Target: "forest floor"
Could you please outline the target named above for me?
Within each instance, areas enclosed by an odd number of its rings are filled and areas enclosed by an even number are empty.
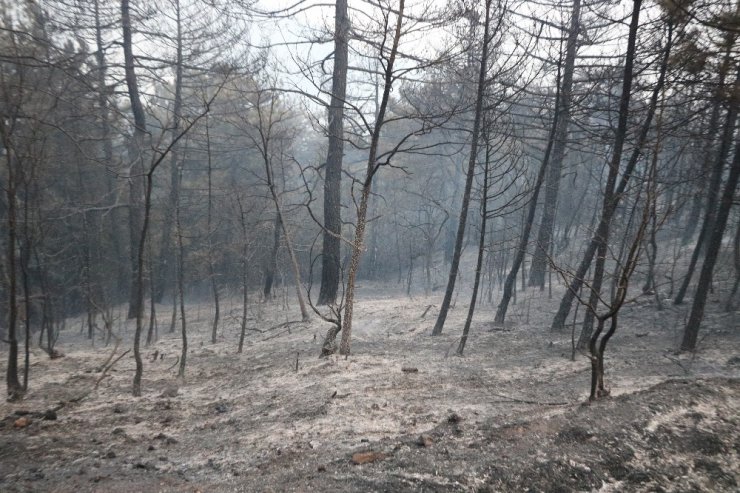
[[[675,354],[688,307],[667,305],[658,312],[651,296],[626,305],[606,357],[607,384],[612,395],[588,406],[589,362],[583,354],[571,361],[571,333],[552,333],[548,327],[559,297],[530,293],[511,309],[506,328],[491,326],[494,307],[484,305],[478,310],[464,357],[454,356],[467,307],[460,301],[450,313],[443,336],[429,337],[442,293],[412,299],[369,284],[360,289],[356,306],[351,357],[317,358],[327,325],[319,321],[293,322],[298,308],[278,302],[251,306],[245,352],[236,355],[239,306],[226,303],[217,344],[210,344],[210,305],[189,304],[190,350],[185,381],[176,379],[179,333],[160,334],[160,340],[146,348],[142,398],[130,397],[134,360],[129,352],[94,386],[113,347],[91,347],[79,332],[80,321],[69,322],[57,346],[65,355],[52,361],[39,349],[32,351],[30,389],[22,402],[0,403],[0,491],[118,492],[166,491],[737,491],[740,480],[740,312],[723,312],[719,302],[711,299],[696,354]],[[119,353],[130,347],[131,327],[127,326]],[[160,307],[160,327],[168,326],[168,308]],[[6,354],[2,354],[1,372],[5,374]]]

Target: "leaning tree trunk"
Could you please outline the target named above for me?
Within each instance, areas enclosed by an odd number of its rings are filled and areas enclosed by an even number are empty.
[[[733,260],[735,272],[735,279],[731,290],[724,308],[728,313],[734,309],[734,305],[733,301],[740,285],[740,222],[736,229],[733,244]]]
[[[689,287],[696,266],[706,242],[712,233],[715,220],[718,213],[717,206],[722,180],[725,170],[725,164],[729,155],[734,138],[735,129],[738,113],[737,104],[731,104],[726,116],[720,148],[717,154],[708,190],[705,215],[701,229],[687,269],[687,273],[683,280],[674,300],[675,305],[682,304]]]
[[[658,80],[651,96],[647,114],[631,156],[625,167],[618,186],[614,189],[624,144],[629,107],[630,93],[625,93],[625,89],[631,90],[635,46],[629,43],[627,54],[619,113],[619,122],[615,138],[615,144],[604,194],[601,217],[595,233],[586,249],[577,270],[564,294],[551,326],[551,330],[561,330],[564,326],[575,296],[582,286],[594,256],[601,245],[608,241],[609,230],[613,216],[632,175],[648,136],[660,93],[664,84],[670,53],[671,42],[668,42],[664,51]],[[633,16],[639,16],[641,0],[634,0]],[[595,276],[599,275],[594,268]]]
[[[478,145],[483,107],[489,50],[490,13],[492,0],[486,0],[485,5],[486,11],[485,15],[484,32],[481,61],[478,76],[475,110],[471,144],[466,180],[455,243],[445,295],[433,330],[432,335],[441,335],[451,302],[458,273],[464,238],[473,179],[475,172],[475,165],[477,158]]]
[[[288,252],[295,280],[296,293],[303,321],[309,320],[309,316],[304,297],[299,264],[295,253],[282,209],[280,199],[276,190],[271,163],[269,155],[269,138],[263,141],[264,147],[262,152],[267,181],[267,185],[276,209],[276,227],[282,226],[282,230],[286,243],[286,248]],[[279,239],[279,231],[276,231],[275,238],[275,243],[272,262],[276,262],[276,252]],[[265,286],[265,293],[267,297],[267,283]],[[274,269],[275,263],[272,266],[274,276]]]
[[[343,129],[344,107],[346,95],[346,81],[348,62],[348,44],[350,25],[347,9],[347,0],[336,0],[335,16],[334,63],[332,81],[332,95],[329,108],[328,149],[325,173],[324,202],[324,222],[322,260],[322,276],[318,304],[332,304],[336,299],[340,279],[341,195],[341,176],[344,142]]]
[[[717,261],[730,211],[732,207],[740,173],[740,144],[736,144],[734,157],[726,184],[722,194],[713,229],[709,238],[696,292],[687,324],[685,328],[681,345],[681,351],[694,351],[696,347],[700,325],[703,318],[706,301],[712,280],[714,267]],[[733,101],[733,105],[738,104]]]
[[[555,112],[553,116],[552,126],[544,156],[539,169],[530,201],[526,219],[524,224],[516,254],[514,258],[512,266],[505,280],[502,297],[499,303],[495,317],[494,322],[498,324],[504,324],[509,304],[515,287],[516,278],[520,267],[524,259],[532,228],[542,184],[543,184],[552,149],[559,118],[558,113],[560,94],[560,61],[559,61],[556,81]]]
[[[485,240],[488,209],[487,210],[488,194],[488,185],[491,156],[491,149],[486,135],[486,153],[483,186],[481,197],[481,220],[479,240],[476,267],[474,278],[473,290],[467,316],[457,351],[457,356],[463,356],[470,330],[478,296],[482,267],[485,249]]]
[[[541,223],[539,229],[536,248],[532,260],[529,281],[529,286],[539,286],[541,290],[544,289],[549,253],[553,235],[558,198],[560,181],[567,142],[568,132],[571,116],[573,78],[576,55],[580,21],[580,0],[573,0],[573,5],[567,43],[561,93],[561,97],[556,102],[556,117],[557,121],[552,152],[552,156],[547,178]]]

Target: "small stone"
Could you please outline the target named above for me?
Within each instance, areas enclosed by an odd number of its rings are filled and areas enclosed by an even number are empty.
[[[112,434],[115,435],[121,435],[125,434],[125,430],[124,429],[120,427],[117,427],[112,430]]]
[[[153,445],[149,445],[148,447],[148,451],[152,451],[156,450],[155,446]]]
[[[43,413],[42,418],[44,420],[51,420],[49,421],[57,420],[58,416],[55,410],[51,409],[49,409]]]
[[[319,465],[317,469],[318,472],[326,472],[326,466],[322,465]]]
[[[358,452],[352,455],[351,461],[355,464],[358,465],[375,462],[376,461],[385,459],[387,456],[387,454],[381,452],[369,451],[364,452]]]
[[[426,434],[421,434],[418,438],[416,442],[420,447],[430,447],[433,443],[433,441],[430,436]]]
[[[17,428],[24,428],[31,424],[32,420],[26,416],[22,416],[14,421],[14,427]]]
[[[402,372],[407,373],[418,373],[418,368],[414,367],[402,367],[401,370]]]
[[[105,458],[109,459],[113,459],[116,458],[116,453],[112,450],[108,450],[105,455]]]
[[[454,413],[450,414],[447,420],[448,423],[459,423],[462,419],[462,418],[459,414],[452,412]]]
[[[113,408],[113,412],[117,414],[122,414],[126,412],[126,407],[123,405],[119,403],[120,404],[116,404]]]

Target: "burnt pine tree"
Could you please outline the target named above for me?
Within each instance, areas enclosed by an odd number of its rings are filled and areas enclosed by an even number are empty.
[[[134,121],[133,141],[128,144],[130,162],[129,175],[129,231],[131,270],[132,279],[130,287],[128,318],[134,318],[140,315],[143,309],[143,297],[139,295],[137,282],[139,277],[137,261],[142,219],[141,214],[141,207],[143,192],[142,182],[143,172],[144,147],[147,139],[147,128],[145,112],[141,101],[135,68],[135,63],[132,46],[132,27],[129,0],[121,0],[121,22],[123,35],[122,44],[124,55],[124,70],[127,89]],[[138,347],[135,343],[134,354],[138,354]],[[137,365],[141,364],[137,358]]]
[[[322,273],[320,290],[318,304],[330,304],[335,302],[340,279],[341,191],[341,176],[344,146],[343,126],[348,62],[348,42],[350,25],[347,8],[347,0],[337,0],[335,11],[334,56],[331,99],[328,111],[328,148],[324,184],[324,221],[322,259]]]
[[[143,371],[143,364],[140,352],[140,345],[143,309],[143,256],[144,236],[142,232],[140,209],[142,191],[141,182],[143,173],[142,154],[147,133],[145,113],[141,102],[135,70],[132,43],[131,21],[129,0],[121,0],[121,19],[123,35],[123,44],[125,77],[132,111],[134,118],[134,142],[128,147],[132,153],[132,159],[130,171],[130,194],[129,217],[131,255],[132,263],[132,278],[128,318],[136,317],[136,328],[134,340],[134,354],[136,365],[136,370],[133,383],[133,396],[141,396],[141,379]]]
[[[590,297],[589,304],[595,307],[601,294],[604,278],[611,222],[615,214],[616,208],[624,192],[621,182],[615,193],[606,192],[599,233],[593,277],[590,286]],[[623,180],[628,177],[632,172],[630,165],[638,160],[647,137],[659,100],[659,96],[663,90],[673,42],[673,21],[669,19],[667,39],[663,51],[658,80],[652,92],[648,110],[648,116],[644,124],[636,146],[628,163],[628,172],[623,176]],[[579,339],[579,347],[585,347],[586,341],[590,339],[593,330],[594,316],[594,310],[590,310],[585,314],[582,330]],[[609,202],[605,201],[608,196]]]
[[[619,175],[620,162],[626,137],[630,95],[625,93],[625,88],[632,89],[632,68],[634,61],[630,56],[634,57],[635,47],[629,45],[625,63],[625,78],[623,82],[619,110],[619,120],[615,135],[615,143],[612,157],[609,163],[609,171],[602,201],[601,213],[597,227],[571,280],[561,300],[558,311],[554,317],[551,326],[551,330],[559,330],[563,328],[576,294],[581,289],[594,257],[600,247],[605,256],[608,239],[611,223],[641,155],[643,146],[647,140],[657,105],[659,95],[665,82],[665,73],[670,55],[671,43],[667,43],[664,49],[660,75],[652,92],[646,116],[631,155],[622,173],[621,179],[615,189],[616,180]],[[588,325],[585,325],[581,340],[588,340]],[[629,67],[629,81],[625,80],[628,74],[627,69]],[[640,8],[636,1],[634,8]]]
[[[571,117],[571,109],[573,97],[573,80],[578,38],[580,27],[580,0],[574,0],[567,40],[562,85],[556,111],[557,121],[546,184],[542,218],[538,233],[537,242],[530,271],[529,284],[544,289],[548,255],[553,235],[561,175],[567,145],[568,129]]]
[[[734,158],[731,165],[729,175],[723,191],[711,233],[709,237],[703,264],[688,321],[685,328],[681,344],[681,351],[695,351],[700,325],[703,318],[706,301],[712,280],[714,270],[721,247],[724,234],[740,176],[740,144],[736,144]],[[737,105],[738,101],[734,100],[731,104]]]
[[[556,79],[555,110],[547,145],[544,156],[539,168],[530,200],[526,217],[514,259],[510,270],[504,282],[502,297],[497,308],[494,322],[498,324],[504,324],[509,304],[512,298],[518,273],[525,256],[537,208],[538,200],[545,177],[552,150],[555,133],[558,127],[560,88],[560,71],[562,56],[558,63],[558,73]]]
[[[490,39],[490,28],[491,6],[492,0],[486,0],[485,7],[484,36],[481,51],[481,58],[478,77],[473,128],[471,139],[471,144],[466,179],[454,248],[447,285],[443,301],[432,334],[436,336],[442,333],[451,302],[459,267],[463,245],[473,179],[475,172],[475,165],[477,157],[486,81]]]
[[[463,356],[476,306],[478,295],[483,261],[484,257],[485,247],[488,207],[489,175],[492,151],[489,141],[489,130],[486,128],[484,139],[486,143],[483,185],[481,196],[481,219],[477,257],[474,278],[473,291],[467,315],[462,334],[457,351],[457,356]]]

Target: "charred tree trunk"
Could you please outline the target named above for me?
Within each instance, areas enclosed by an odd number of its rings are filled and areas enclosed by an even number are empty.
[[[713,228],[709,237],[703,264],[688,321],[684,331],[681,347],[681,351],[692,351],[696,349],[697,340],[701,322],[703,318],[706,300],[709,292],[715,266],[721,246],[724,233],[740,176],[740,145],[736,144],[734,157],[720,202],[716,217],[713,223]],[[738,104],[733,101],[733,105]]]
[[[734,309],[734,305],[733,301],[740,285],[740,222],[736,229],[733,244],[733,260],[735,272],[735,279],[730,293],[728,296],[725,306],[725,310],[729,312]]]
[[[220,304],[219,291],[213,255],[214,248],[213,243],[213,236],[214,232],[212,228],[213,203],[212,182],[212,158],[209,125],[209,121],[206,116],[205,130],[206,134],[207,162],[208,201],[207,206],[207,238],[208,262],[209,274],[215,307],[214,316],[212,327],[211,341],[214,345],[217,341],[217,334],[220,316]]]
[[[486,228],[488,211],[487,207],[488,197],[488,184],[491,156],[492,151],[486,136],[486,153],[484,169],[484,176],[483,187],[481,195],[481,220],[479,240],[477,257],[472,296],[459,345],[457,351],[457,356],[463,356],[470,330],[478,296],[482,267],[485,250]]]
[[[674,300],[675,305],[682,304],[689,287],[696,265],[705,245],[712,233],[715,220],[718,213],[717,202],[719,198],[721,185],[727,159],[734,141],[735,127],[737,122],[738,110],[737,103],[730,103],[727,113],[721,142],[712,173],[707,194],[705,215],[696,245],[693,251],[686,274]],[[740,73],[735,85],[740,82]]]
[[[184,279],[185,253],[183,245],[183,240],[182,227],[180,217],[180,206],[178,201],[175,205],[175,215],[177,242],[177,291],[179,295],[179,303],[181,323],[181,353],[178,371],[178,377],[184,379],[187,359],[188,347],[187,328],[184,298]],[[178,174],[178,183],[181,178]]]
[[[573,0],[570,25],[567,42],[561,92],[560,97],[556,104],[556,131],[553,139],[552,156],[547,177],[542,219],[539,229],[536,248],[532,260],[529,281],[529,286],[539,286],[542,291],[544,289],[549,253],[553,235],[559,191],[560,178],[567,145],[568,129],[571,116],[573,78],[576,55],[580,21],[580,0]]]
[[[18,344],[17,333],[18,311],[16,251],[17,232],[16,201],[16,177],[11,150],[11,146],[7,142],[8,136],[4,122],[0,122],[0,128],[2,132],[3,144],[5,148],[7,170],[6,196],[7,204],[7,254],[8,318],[7,342],[9,346],[8,355],[8,362],[6,370],[6,381],[8,400],[18,400],[24,392],[18,377]]]
[[[273,238],[273,246],[268,260],[265,266],[264,273],[265,280],[264,282],[263,295],[265,302],[272,298],[272,291],[277,264],[277,256],[280,243],[281,219],[280,215],[276,214],[274,225]]]
[[[318,305],[335,303],[340,279],[340,271],[341,199],[341,175],[344,143],[343,126],[348,60],[348,45],[350,25],[347,9],[347,0],[337,0],[335,11],[334,63],[332,81],[332,95],[329,110],[329,139],[325,175],[324,198],[324,224],[322,258],[322,275]]]
[[[248,248],[248,233],[246,219],[246,215],[241,200],[237,196],[237,202],[240,215],[240,222],[242,237],[242,269],[241,276],[243,294],[242,299],[242,312],[240,332],[238,347],[238,353],[242,353],[246,333],[248,309]]]
[[[433,330],[432,335],[441,335],[451,302],[456,280],[458,275],[459,265],[463,245],[473,179],[475,172],[475,164],[477,159],[478,145],[483,108],[483,102],[485,91],[490,39],[490,21],[492,0],[486,0],[485,7],[484,37],[483,41],[481,59],[478,76],[474,121],[471,139],[471,145],[465,187],[463,195],[454,251],[450,266],[450,270],[444,298]]]
[[[631,156],[625,167],[619,185],[615,188],[626,135],[632,77],[636,41],[632,39],[638,28],[641,0],[634,0],[632,18],[626,58],[623,84],[619,110],[619,122],[615,137],[615,142],[602,204],[601,215],[596,231],[587,248],[575,274],[562,298],[558,311],[553,320],[551,328],[555,330],[563,329],[575,296],[584,281],[594,256],[600,248],[604,262],[606,253],[602,244],[607,242],[612,219],[636,166],[647,138],[660,94],[663,87],[671,49],[672,26],[669,26],[669,40],[664,49],[659,78],[651,96],[647,114]],[[603,265],[599,274],[594,268],[594,278],[603,277]]]
[[[344,314],[341,320],[341,330],[334,325],[328,332],[322,345],[322,354],[326,354],[334,349],[336,336],[340,330],[342,334],[339,350],[340,354],[350,355],[352,322],[355,290],[356,277],[361,257],[367,218],[368,205],[373,178],[381,163],[377,162],[378,150],[382,128],[384,124],[393,81],[393,70],[401,35],[401,30],[403,23],[405,0],[400,0],[394,13],[397,17],[391,46],[384,68],[384,83],[381,100],[372,133],[365,175],[362,185],[360,201],[357,213],[357,220],[349,265],[345,298]]]
[[[179,161],[180,157],[177,147],[173,146],[171,150],[170,171],[170,187],[168,201],[165,211],[165,220],[162,226],[162,236],[159,254],[155,270],[156,274],[155,291],[154,295],[157,302],[160,302],[164,294],[166,284],[168,279],[172,279],[173,270],[171,266],[173,255],[173,249],[172,230],[174,210],[179,199],[179,190],[180,176]],[[175,18],[177,26],[175,80],[175,91],[173,105],[172,133],[174,138],[180,130],[182,115],[183,56],[182,23],[180,5],[180,0],[175,0]]]
[[[136,370],[133,383],[133,396],[141,396],[141,381],[143,370],[143,365],[140,352],[140,343],[142,326],[144,285],[143,278],[144,243],[146,229],[148,225],[148,213],[146,209],[151,198],[151,174],[148,175],[147,192],[143,223],[142,227],[140,206],[142,193],[141,183],[143,176],[143,151],[146,135],[146,119],[141,101],[136,77],[133,52],[129,0],[121,0],[121,17],[123,36],[123,43],[125,74],[129,97],[134,118],[134,142],[131,148],[135,154],[131,165],[130,182],[130,202],[129,206],[130,228],[130,238],[132,265],[132,287],[130,295],[128,318],[136,317],[136,328],[134,338],[134,354],[136,365]]]
[[[558,68],[555,102],[555,112],[553,116],[552,126],[545,153],[538,172],[520,239],[516,255],[513,259],[513,263],[504,283],[502,298],[498,306],[494,321],[498,324],[504,324],[509,304],[514,290],[518,271],[524,259],[532,228],[542,185],[544,181],[553,146],[556,131],[558,127],[559,113],[558,113],[560,94],[560,62]],[[533,264],[531,269],[535,269]]]
[[[104,50],[103,31],[100,15],[100,0],[94,0],[94,13],[96,48],[95,57],[96,61],[97,93],[98,108],[100,121],[100,137],[102,144],[104,166],[114,166],[113,145],[111,136],[109,103],[108,99],[109,91],[106,81],[107,67]],[[125,233],[122,229],[123,221],[122,215],[117,207],[109,212],[110,224],[110,230],[113,237],[113,252],[116,259],[123,259],[125,254],[123,247]],[[131,277],[124,262],[116,261],[117,269],[116,273],[119,289],[131,289],[129,285]],[[113,173],[106,173],[106,180],[107,194],[113,198],[113,203],[117,202],[119,191]],[[122,294],[117,291],[116,296]]]

